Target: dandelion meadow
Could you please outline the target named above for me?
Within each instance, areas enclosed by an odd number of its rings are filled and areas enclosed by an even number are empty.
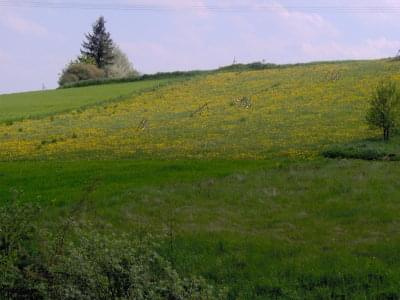
[[[26,159],[79,158],[115,158],[156,157],[160,159],[192,158],[201,159],[262,159],[274,157],[314,158],[326,145],[366,138],[372,135],[363,119],[368,102],[368,97],[376,83],[376,73],[381,76],[396,77],[400,64],[388,61],[367,61],[332,64],[315,64],[258,71],[222,72],[203,76],[182,82],[172,83],[130,98],[87,108],[71,107],[71,111],[54,115],[49,111],[47,117],[23,120],[12,124],[4,123],[0,125],[0,139],[2,147],[0,158],[4,160]],[[125,92],[118,86],[89,87],[93,90],[107,89],[108,93]],[[151,87],[154,81],[121,85],[128,91],[130,86]],[[52,92],[57,97],[64,97],[65,90]],[[80,93],[79,89],[70,89],[74,93]],[[44,94],[50,100],[52,95]]]

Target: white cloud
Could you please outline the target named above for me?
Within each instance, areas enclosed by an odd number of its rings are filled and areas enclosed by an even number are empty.
[[[275,1],[269,2],[268,7],[273,9],[273,13],[247,13],[241,14],[217,13],[209,12],[206,22],[202,22],[200,17],[184,14],[174,15],[174,31],[166,37],[157,37],[146,41],[136,42],[127,40],[121,41],[121,46],[134,61],[140,70],[147,72],[176,69],[211,68],[231,63],[234,56],[241,62],[260,60],[264,59],[275,62],[283,62],[294,55],[296,51],[300,52],[302,43],[307,42],[313,44],[316,40],[336,38],[339,34],[333,25],[318,14],[287,10],[284,6]],[[155,5],[160,5],[164,3],[182,8],[196,1],[175,0],[171,1],[161,0],[148,0]],[[218,7],[238,7],[244,3],[237,0],[229,1],[225,0],[219,0]],[[251,0],[245,3],[246,7],[257,9],[265,5],[265,1]]]
[[[399,6],[399,0],[334,0],[316,0],[311,2],[306,0],[140,0],[114,0],[122,5],[143,5],[169,9],[169,13],[155,13],[149,12],[145,14],[109,12],[112,28],[111,32],[116,41],[129,56],[137,68],[143,72],[167,71],[181,69],[213,68],[231,63],[234,56],[241,63],[265,59],[265,61],[279,63],[309,61],[314,60],[376,58],[394,55],[400,47],[396,34],[400,29],[400,25],[393,21],[395,14],[387,14],[335,13],[329,10],[321,10],[313,11],[293,7],[310,6]],[[0,7],[0,26],[6,28],[7,43],[1,47],[6,53],[0,51],[0,61],[2,65],[23,66],[28,65],[31,70],[37,70],[38,66],[43,65],[42,74],[43,79],[34,81],[36,87],[41,81],[50,82],[62,65],[79,49],[82,28],[99,12],[77,13],[76,21],[72,25],[67,22],[61,10],[51,10],[51,18],[41,10],[5,10]],[[46,58],[39,63],[35,59],[35,65],[21,61],[26,55],[26,51],[19,46],[22,34],[26,36],[45,37],[43,43],[38,43],[33,38],[31,46],[39,53],[46,52]],[[38,76],[30,75],[33,79],[26,78],[27,86]],[[58,58],[49,62],[49,52]],[[213,7],[224,7],[227,11],[216,11]],[[46,25],[48,29],[32,20],[37,20]],[[241,6],[246,7],[246,12],[239,11]],[[235,12],[228,12],[231,7],[236,7]]]
[[[334,41],[323,44],[316,44],[304,43],[301,49],[305,56],[316,59],[321,59],[325,60],[342,58],[355,59],[368,59],[394,56],[400,48],[400,40],[389,40],[385,37],[381,37],[376,39],[367,39],[361,44],[345,44]]]
[[[148,7],[153,7],[157,8],[173,10],[179,12],[194,13],[199,16],[208,16],[208,11],[207,4],[205,0],[147,0],[143,1],[129,0],[125,0],[124,2],[129,4],[136,5],[140,6],[141,5]]]
[[[290,11],[283,6],[277,3],[274,4],[276,13],[284,24],[286,24],[289,29],[297,32],[301,36],[306,37],[313,37],[322,35],[337,36],[338,32],[333,25],[326,20],[318,14],[314,13],[308,13],[297,11]]]
[[[171,7],[179,9],[179,8],[183,8],[204,7],[205,5],[205,1],[199,0],[146,0],[145,3],[147,5],[156,5],[166,7]],[[137,3],[137,0],[133,2]]]
[[[0,24],[12,30],[21,34],[26,34],[38,36],[44,36],[48,33],[47,29],[43,26],[33,21],[10,12],[4,11],[0,11]]]
[[[399,0],[335,0],[335,3],[332,5],[328,4],[320,5],[321,6],[328,6],[339,7],[343,9],[348,8],[348,10],[343,10],[339,14],[351,16],[356,21],[361,21],[365,25],[370,25],[373,23],[378,25],[382,25],[382,23],[387,23],[392,22],[398,19]],[[329,12],[328,8],[326,11]]]
[[[362,59],[386,57],[395,55],[400,46],[400,41],[385,34],[375,36],[367,31],[361,32],[357,39],[353,39],[348,36],[348,32],[340,32],[337,27],[338,23],[325,15],[298,10],[288,9],[277,0],[270,1],[256,0],[219,0],[216,5],[220,7],[236,7],[245,6],[254,12],[237,14],[209,12],[203,26],[198,26],[198,19],[183,14],[174,16],[175,27],[173,33],[166,38],[159,38],[142,42],[123,41],[122,46],[136,63],[138,68],[146,72],[176,69],[210,68],[231,63],[234,56],[241,62],[246,62],[265,59],[266,61],[280,63],[319,60],[342,59]],[[173,0],[148,0],[154,5],[168,5],[182,8],[190,6],[197,1]],[[358,6],[375,5],[393,6],[397,4],[390,0],[380,4],[376,1],[368,3],[357,0],[352,4],[339,1],[336,5]],[[211,1],[201,1],[207,8]],[[315,6],[329,5],[325,1]],[[261,13],[255,11],[265,9]],[[358,34],[358,29],[353,29]]]
[[[136,69],[142,72],[151,73],[165,71],[186,70],[212,68],[218,66],[218,59],[227,54],[224,50],[218,53],[218,49],[211,47],[204,48],[190,47],[190,49],[182,47],[174,43],[170,44],[166,43],[164,44],[157,42],[123,42],[125,43],[120,43],[121,49],[128,54]]]

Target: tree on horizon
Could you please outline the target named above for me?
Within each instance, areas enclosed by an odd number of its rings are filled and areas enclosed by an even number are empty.
[[[105,25],[106,21],[102,15],[93,25],[91,33],[85,34],[86,40],[82,43],[82,47],[81,52],[82,56],[93,59],[96,64],[98,68],[103,69],[112,64],[114,57],[113,52],[113,48],[114,48],[110,33],[106,29]]]

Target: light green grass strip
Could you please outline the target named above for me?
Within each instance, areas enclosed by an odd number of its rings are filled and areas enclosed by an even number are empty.
[[[0,95],[0,122],[8,122],[30,118],[38,118],[55,114],[83,108],[94,105],[101,104],[105,102],[116,100],[121,100],[147,90],[152,89],[171,82],[175,80],[168,79],[164,80],[153,80],[128,83],[115,84],[68,89],[41,91]]]

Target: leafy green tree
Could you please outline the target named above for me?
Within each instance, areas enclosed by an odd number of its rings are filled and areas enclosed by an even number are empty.
[[[102,16],[93,24],[92,32],[85,35],[86,39],[87,40],[83,42],[81,51],[82,57],[91,58],[94,60],[98,68],[103,69],[112,64],[114,56],[113,53],[113,42],[109,32],[107,32],[105,25],[106,21]]]
[[[381,129],[383,132],[383,140],[388,141],[396,128],[399,124],[399,113],[400,95],[396,83],[392,81],[381,81],[372,96],[370,103],[370,107],[367,113],[366,120],[368,124],[372,127]]]

